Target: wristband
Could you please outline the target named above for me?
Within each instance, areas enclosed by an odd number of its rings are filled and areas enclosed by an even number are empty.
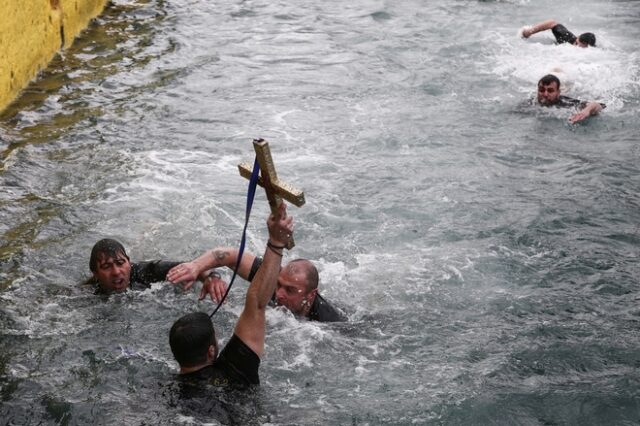
[[[273,249],[283,249],[287,246],[284,245],[280,246],[274,244],[269,240],[268,239],[267,246]]]
[[[214,278],[221,279],[221,276],[217,271],[213,270],[207,276],[207,278]]]
[[[276,254],[281,257],[283,256],[283,253],[276,250],[276,248],[274,248],[274,246],[268,243],[267,246],[267,248]],[[275,247],[277,247],[276,245]]]

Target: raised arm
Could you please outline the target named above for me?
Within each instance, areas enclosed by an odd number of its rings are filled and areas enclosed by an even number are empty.
[[[275,215],[270,215],[267,221],[269,232],[269,240],[262,263],[251,283],[247,292],[244,309],[235,327],[235,334],[261,358],[264,351],[265,325],[265,310],[276,288],[282,260],[282,251],[293,234],[293,224],[292,217],[287,217],[285,204],[281,203]]]
[[[192,261],[178,265],[171,269],[168,273],[166,279],[174,284],[183,283],[184,288],[187,289],[191,287],[195,281],[199,279],[203,282],[203,287],[199,297],[201,301],[208,293],[213,301],[218,302],[222,297],[226,289],[226,283],[220,279],[220,275],[210,274],[211,270],[215,268],[225,266],[231,269],[235,268],[238,256],[238,249],[227,247],[220,247],[208,251]],[[245,251],[239,267],[238,274],[242,278],[247,279],[256,256]]]
[[[538,23],[530,27],[523,29],[522,34],[523,37],[526,38],[530,37],[532,35],[542,31],[549,30],[556,26],[558,23],[555,19],[550,19],[545,21]]]
[[[582,121],[593,115],[597,115],[603,108],[601,104],[597,102],[587,102],[586,106],[582,109],[570,117],[569,122],[572,124]]]

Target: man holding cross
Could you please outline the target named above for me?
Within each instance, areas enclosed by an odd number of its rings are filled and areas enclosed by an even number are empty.
[[[318,271],[310,261],[303,259],[298,259],[291,262],[281,269],[277,279],[277,288],[271,299],[277,304],[285,307],[297,316],[319,321],[346,321],[345,316],[335,309],[317,291],[319,276]],[[240,255],[239,250],[231,248],[218,248],[207,252],[195,260],[171,269],[167,275],[169,282],[182,283],[188,289],[198,277],[207,276],[207,271],[211,270],[209,279],[204,280],[200,300],[209,294],[213,300],[221,301],[226,291],[226,285],[213,268],[224,266],[234,269]],[[265,189],[272,212],[276,211],[283,198],[297,206],[302,206],[305,202],[303,193],[278,179],[267,141],[260,139],[252,141],[261,173],[257,183]],[[263,260],[250,253],[243,253],[237,274],[248,281],[252,281]],[[254,171],[249,164],[239,164],[240,175],[251,180]],[[277,246],[268,242],[267,247],[272,251],[290,249],[295,245],[291,237],[284,246]]]
[[[181,379],[188,382],[201,381],[220,387],[258,385],[259,381],[258,369],[263,352],[266,330],[265,309],[275,289],[282,258],[282,249],[276,247],[284,247],[291,238],[293,231],[292,218],[286,216],[286,206],[282,202],[276,213],[270,215],[268,220],[269,238],[263,261],[247,291],[244,308],[235,326],[234,333],[222,351],[219,352],[214,328],[208,315],[201,312],[187,314],[176,321],[171,328],[169,337],[171,349],[180,366]],[[178,266],[173,269],[179,272],[185,266]]]

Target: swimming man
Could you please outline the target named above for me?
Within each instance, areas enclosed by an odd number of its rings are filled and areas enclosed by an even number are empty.
[[[524,38],[528,38],[532,35],[542,31],[548,30],[550,29],[555,37],[558,44],[567,43],[585,48],[589,46],[595,47],[596,43],[596,39],[594,34],[589,32],[581,34],[577,37],[572,33],[563,25],[552,19],[525,28],[521,31]]]
[[[541,78],[538,83],[537,90],[537,103],[548,107],[552,106],[566,108],[578,108],[578,112],[572,115],[569,120],[573,124],[582,121],[593,115],[597,115],[607,105],[592,101],[583,101],[562,95],[560,91],[560,81],[555,75],[549,74]]]
[[[298,317],[321,322],[327,322],[346,321],[346,317],[318,293],[319,273],[311,261],[304,259],[297,259],[290,262],[281,269],[277,279],[277,287],[272,298],[276,305],[285,307]],[[218,248],[208,251],[193,261],[171,269],[167,275],[167,279],[172,282],[183,282],[187,289],[195,280],[213,268],[225,266],[231,269],[235,267],[239,253],[237,249],[231,248]],[[244,252],[237,275],[251,282],[263,260],[251,253]],[[221,300],[226,290],[226,284],[217,277],[204,282],[200,296],[202,300],[208,293],[213,300]],[[269,245],[269,248],[279,250],[283,248]]]

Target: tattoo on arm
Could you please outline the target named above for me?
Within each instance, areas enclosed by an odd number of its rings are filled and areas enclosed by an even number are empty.
[[[227,251],[218,250],[214,250],[212,253],[214,258],[217,262],[218,266],[221,265],[225,258],[226,257],[230,256],[230,253]]]

